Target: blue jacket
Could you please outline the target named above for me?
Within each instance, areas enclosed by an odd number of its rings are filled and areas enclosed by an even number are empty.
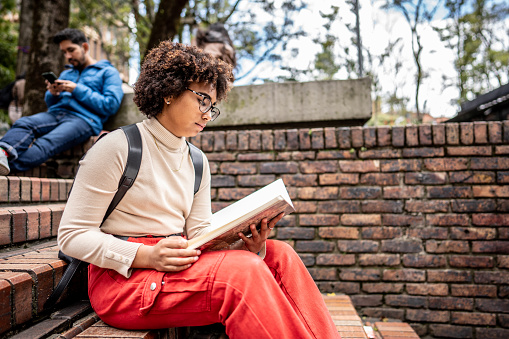
[[[71,92],[62,92],[57,96],[52,95],[49,91],[46,92],[45,99],[48,107],[48,111],[64,111],[77,116],[83,119],[92,126],[95,135],[99,134],[103,127],[103,123],[111,116],[115,114],[119,108],[123,97],[122,83],[118,71],[106,60],[102,60],[85,68],[81,73],[71,65],[66,65],[66,69],[60,74],[59,79],[65,80],[69,80],[77,84],[76,88]]]

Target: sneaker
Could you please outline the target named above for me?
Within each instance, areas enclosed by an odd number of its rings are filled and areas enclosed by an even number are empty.
[[[10,171],[8,160],[7,156],[1,151],[0,152],[0,175],[3,176],[8,175]]]

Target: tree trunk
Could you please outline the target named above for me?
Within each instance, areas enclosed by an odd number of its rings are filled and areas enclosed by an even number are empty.
[[[32,23],[32,31],[37,33],[32,35],[26,78],[25,97],[24,115],[29,115],[48,110],[44,98],[46,87],[44,79],[40,73],[51,71],[58,75],[63,69],[65,61],[57,44],[53,43],[53,36],[59,31],[68,27],[70,10],[70,0],[42,0],[37,2],[37,9],[36,13],[34,12]]]
[[[36,0],[22,0],[21,4],[20,17],[20,21],[18,42],[19,50],[18,48],[17,60],[16,75],[20,75],[26,73],[28,67],[30,47],[31,43],[32,35],[32,26],[34,11],[36,4]]]
[[[143,54],[143,59],[151,49],[157,46],[162,41],[170,39],[173,39],[177,32],[180,24],[180,19],[182,11],[188,2],[188,0],[161,0],[159,6],[152,28],[149,40],[146,48]]]

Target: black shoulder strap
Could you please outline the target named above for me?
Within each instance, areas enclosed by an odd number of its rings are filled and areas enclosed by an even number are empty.
[[[125,169],[119,181],[118,189],[107,210],[103,219],[103,223],[112,212],[133,184],[138,174],[142,158],[142,139],[138,128],[135,124],[119,127],[125,132],[128,144],[128,155]]]
[[[200,187],[202,179],[203,173],[203,158],[202,153],[199,148],[198,148],[192,144],[186,141],[189,147],[191,159],[195,170],[195,174],[194,193],[195,194],[197,193]]]

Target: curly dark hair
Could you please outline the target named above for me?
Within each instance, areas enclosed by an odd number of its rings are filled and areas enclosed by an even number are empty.
[[[203,52],[196,47],[168,41],[164,41],[151,50],[144,60],[139,77],[134,86],[134,96],[133,100],[143,114],[149,117],[154,117],[161,113],[164,105],[164,97],[176,98],[188,87],[191,82],[203,82],[212,85],[216,90],[217,101],[225,100],[231,86],[232,67],[228,64]]]

